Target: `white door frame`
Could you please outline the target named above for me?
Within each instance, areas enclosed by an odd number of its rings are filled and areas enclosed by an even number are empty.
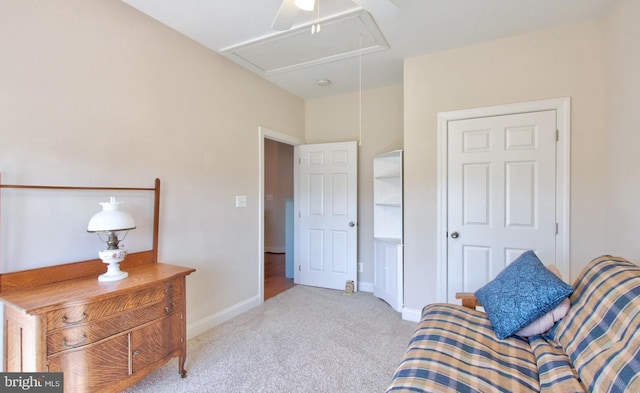
[[[558,225],[558,236],[556,244],[556,262],[563,279],[567,281],[571,281],[570,270],[570,97],[486,107],[438,113],[438,150],[437,154],[438,168],[438,192],[437,207],[438,211],[437,234],[437,294],[440,302],[446,302],[447,296],[447,266],[448,256],[447,245],[448,177],[447,158],[448,141],[447,134],[448,122],[456,120],[551,110],[556,110],[557,116],[558,139],[556,155],[557,164],[556,191],[556,218]]]
[[[265,157],[264,148],[265,138],[294,146],[304,144],[304,140],[290,135],[285,134],[263,127],[258,127],[259,143],[259,150],[258,154],[259,168],[258,199],[258,210],[259,236],[258,243],[259,247],[258,270],[259,304],[264,303],[264,212],[264,208],[265,192],[264,187]],[[294,177],[294,204],[297,200],[297,181]],[[297,168],[296,164],[293,168]]]

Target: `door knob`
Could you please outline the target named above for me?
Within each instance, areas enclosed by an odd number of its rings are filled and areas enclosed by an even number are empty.
[[[355,225],[356,224],[352,221],[348,223],[349,227],[354,227]]]
[[[459,237],[459,233],[458,232],[454,232],[450,234],[451,238],[456,239]]]

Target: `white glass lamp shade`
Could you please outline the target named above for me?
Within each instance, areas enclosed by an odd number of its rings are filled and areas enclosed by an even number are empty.
[[[117,202],[115,197],[110,197],[110,202],[101,202],[103,210],[95,214],[90,220],[87,229],[88,232],[100,232],[117,231],[135,229],[136,225],[134,219],[130,215],[119,208],[121,202]]]
[[[295,0],[294,3],[299,9],[306,11],[313,11],[315,4],[315,0]]]

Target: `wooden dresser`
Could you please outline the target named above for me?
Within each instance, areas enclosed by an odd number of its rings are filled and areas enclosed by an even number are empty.
[[[31,286],[23,284],[21,288],[7,291],[5,282],[0,298],[5,305],[5,366],[7,372],[64,372],[64,392],[118,392],[139,381],[148,373],[174,357],[179,357],[178,372],[184,377],[186,373],[184,366],[186,354],[186,296],[185,279],[194,269],[159,263],[143,263],[127,268],[130,277],[116,282],[99,282],[96,275],[68,279]],[[10,279],[20,283],[20,271]],[[41,269],[55,274],[56,267]],[[68,265],[60,265],[61,270]]]

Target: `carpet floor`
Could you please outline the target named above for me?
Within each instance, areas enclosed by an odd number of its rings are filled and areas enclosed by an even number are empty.
[[[360,393],[384,392],[416,326],[413,322],[401,320],[401,315],[370,293],[359,292],[350,296],[338,291],[298,285],[255,308],[190,340],[186,363],[187,377],[182,380],[177,371],[177,359],[172,360],[126,392],[131,393],[236,392],[285,393],[323,392]]]

